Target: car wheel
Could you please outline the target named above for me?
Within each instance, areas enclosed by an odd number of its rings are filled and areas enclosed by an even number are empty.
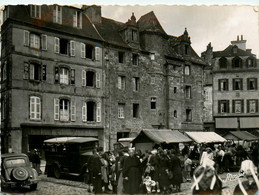
[[[61,171],[58,165],[54,165],[53,170],[53,171],[55,178],[59,179],[61,175]]]
[[[32,190],[36,190],[37,188],[37,183],[35,184],[30,185],[30,189]]]
[[[16,167],[18,168],[14,168],[12,172],[12,175],[15,180],[19,181],[23,181],[27,179],[29,175],[28,171],[24,168],[22,167]]]

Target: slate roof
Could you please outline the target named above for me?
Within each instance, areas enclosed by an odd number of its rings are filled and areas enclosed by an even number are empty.
[[[224,57],[239,56],[255,56],[255,55],[248,51],[243,50],[234,45],[229,45],[227,48],[222,51],[217,51],[213,52],[213,56],[216,57]],[[233,53],[233,48],[236,47],[237,47],[237,53]]]

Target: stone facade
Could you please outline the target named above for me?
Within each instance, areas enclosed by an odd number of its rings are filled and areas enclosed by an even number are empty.
[[[137,22],[134,13],[126,23],[123,23],[101,17],[101,6],[84,6],[80,9],[68,6],[48,5],[18,5],[16,6],[6,6],[4,12],[4,23],[2,27],[2,35],[3,39],[1,76],[2,110],[2,126],[3,150],[7,151],[11,147],[13,152],[25,152],[29,149],[38,148],[44,139],[57,136],[93,136],[99,138],[100,144],[106,149],[112,149],[114,143],[121,137],[135,136],[141,129],[152,128],[163,128],[185,130],[202,130],[203,88],[203,69],[205,64],[191,47],[190,39],[187,30],[179,37],[167,35],[164,31],[153,12],[144,15]]]

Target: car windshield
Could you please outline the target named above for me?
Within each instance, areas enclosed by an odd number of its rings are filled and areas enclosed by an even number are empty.
[[[21,165],[25,165],[26,163],[25,159],[23,158],[18,158],[16,159],[9,159],[5,161],[6,166],[11,167],[12,166]]]

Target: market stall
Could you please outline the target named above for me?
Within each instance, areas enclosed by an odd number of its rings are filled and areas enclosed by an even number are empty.
[[[185,134],[189,137],[195,142],[200,144],[201,143],[219,143],[226,142],[226,139],[214,132],[204,132],[197,131],[193,132],[185,132]]]
[[[171,149],[172,147],[177,145],[177,147],[179,143],[185,143],[192,142],[192,140],[177,130],[159,129],[154,130],[148,129],[143,129],[132,142],[137,151],[138,149],[142,151],[143,152],[147,151],[151,151],[153,147],[159,147]]]

